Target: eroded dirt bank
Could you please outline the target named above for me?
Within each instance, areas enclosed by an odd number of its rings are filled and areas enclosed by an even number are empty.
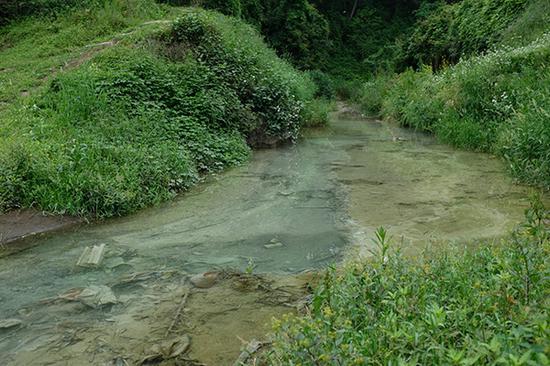
[[[50,215],[31,209],[23,209],[21,210],[15,210],[4,214],[0,214],[0,247],[3,247],[0,251],[0,256],[8,255],[25,247],[24,240],[35,236],[53,232],[71,227],[81,222],[78,218],[71,217]]]

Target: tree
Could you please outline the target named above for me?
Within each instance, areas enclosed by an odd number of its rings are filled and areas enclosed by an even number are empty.
[[[295,65],[303,69],[314,68],[318,68],[325,58],[329,41],[329,24],[323,15],[312,5],[306,0],[286,0],[278,1],[273,0],[267,1],[265,22],[262,28],[263,33],[271,44],[281,55],[286,56],[294,61]]]

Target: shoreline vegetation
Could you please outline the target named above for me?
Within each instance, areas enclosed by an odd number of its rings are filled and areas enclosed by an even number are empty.
[[[273,322],[274,337],[273,348],[266,356],[266,363],[272,365],[520,365],[549,365],[550,333],[548,326],[550,285],[548,279],[550,272],[550,213],[540,201],[540,196],[534,195],[531,200],[531,207],[525,212],[525,221],[507,238],[500,241],[479,243],[473,248],[451,246],[430,250],[416,258],[408,258],[400,254],[386,230],[379,228],[373,246],[372,258],[349,262],[338,268],[330,268],[315,288],[308,308],[301,315],[287,315]]]
[[[548,8],[544,0],[497,1],[423,2],[416,8],[402,1],[375,3],[366,1],[345,17],[347,4],[307,2],[234,0],[229,3],[207,0],[195,3],[211,10],[173,6],[149,0],[38,0],[27,4],[8,7],[0,15],[1,58],[0,125],[0,212],[27,207],[50,213],[93,218],[121,216],[168,199],[194,185],[201,176],[243,163],[254,147],[266,147],[296,140],[302,127],[325,125],[336,97],[358,103],[366,113],[380,115],[412,128],[422,129],[459,148],[492,153],[503,159],[514,179],[546,190],[550,189],[550,70],[550,37],[544,24]],[[371,27],[369,33],[362,27],[369,22],[388,23],[389,28]],[[173,0],[167,4],[189,6],[189,1]]]
[[[408,71],[395,76],[383,75],[363,85],[357,99],[365,112],[398,122],[404,126],[433,133],[441,141],[463,149],[493,153],[504,160],[510,174],[520,182],[539,187],[545,190],[550,189],[550,67],[550,33],[546,33],[528,45],[514,48],[507,47],[461,61],[457,64],[435,73],[428,67],[418,71]]]
[[[382,1],[260,0],[165,0],[37,0],[11,3],[0,14],[0,212],[29,208],[54,214],[96,219],[125,215],[169,199],[200,181],[200,177],[244,163],[254,149],[296,142],[302,128],[325,125],[337,97],[360,105],[365,113],[391,119],[407,127],[423,130],[458,148],[492,153],[504,160],[513,178],[547,192],[550,188],[550,4],[547,0],[388,0]],[[385,229],[378,229],[373,257],[330,269],[317,286],[305,313],[274,320],[274,342],[263,362],[274,365],[549,365],[550,335],[548,325],[550,302],[550,215],[539,197],[533,197],[524,222],[508,237],[498,242],[481,242],[473,248],[450,247],[415,258],[403,257],[393,246]]]
[[[99,218],[124,215],[165,200],[195,184],[201,175],[216,172],[242,163],[249,157],[251,147],[273,146],[297,140],[301,125],[324,123],[327,117],[323,102],[314,101],[315,85],[306,74],[296,70],[267,47],[253,28],[236,19],[196,8],[180,9],[176,21],[163,27],[143,28],[119,39],[112,39],[102,44],[110,44],[97,52],[81,54],[74,65],[49,77],[45,87],[5,107],[1,114],[0,181],[0,209],[5,210],[22,207],[31,207],[51,213]],[[2,35],[7,44],[5,63],[11,65],[64,46],[71,46],[72,37],[61,30],[52,30],[39,18],[27,20],[6,28]],[[96,26],[122,30],[129,24],[137,24],[162,10],[151,0],[148,7],[136,10],[129,1],[105,2],[105,7],[86,9],[63,15],[59,21],[69,29],[87,27],[89,18],[110,17]],[[140,12],[122,27],[118,17],[133,11]],[[94,39],[106,32],[101,28],[82,37]],[[8,76],[32,77],[32,68]],[[8,89],[3,97],[10,101],[17,91]],[[36,49],[36,42],[47,42]],[[22,33],[34,27],[36,32]]]

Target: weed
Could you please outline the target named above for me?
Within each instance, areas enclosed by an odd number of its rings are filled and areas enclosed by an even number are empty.
[[[274,322],[275,340],[269,363],[275,365],[419,365],[494,365],[547,365],[550,340],[548,329],[548,302],[550,265],[548,258],[550,247],[548,213],[539,200],[534,199],[531,209],[527,211],[525,224],[519,228],[513,236],[498,243],[486,243],[475,249],[455,247],[443,248],[437,253],[426,253],[421,259],[407,259],[391,249],[385,230],[377,230],[376,255],[372,260],[347,264],[343,269],[330,269],[315,291],[310,311],[304,316],[288,315]]]

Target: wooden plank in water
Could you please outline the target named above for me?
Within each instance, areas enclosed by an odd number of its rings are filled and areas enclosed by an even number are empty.
[[[99,245],[95,245],[92,247],[86,247],[80,257],[77,263],[77,266],[86,267],[94,267],[98,266],[101,262],[103,258],[105,250],[106,244],[101,244]]]

